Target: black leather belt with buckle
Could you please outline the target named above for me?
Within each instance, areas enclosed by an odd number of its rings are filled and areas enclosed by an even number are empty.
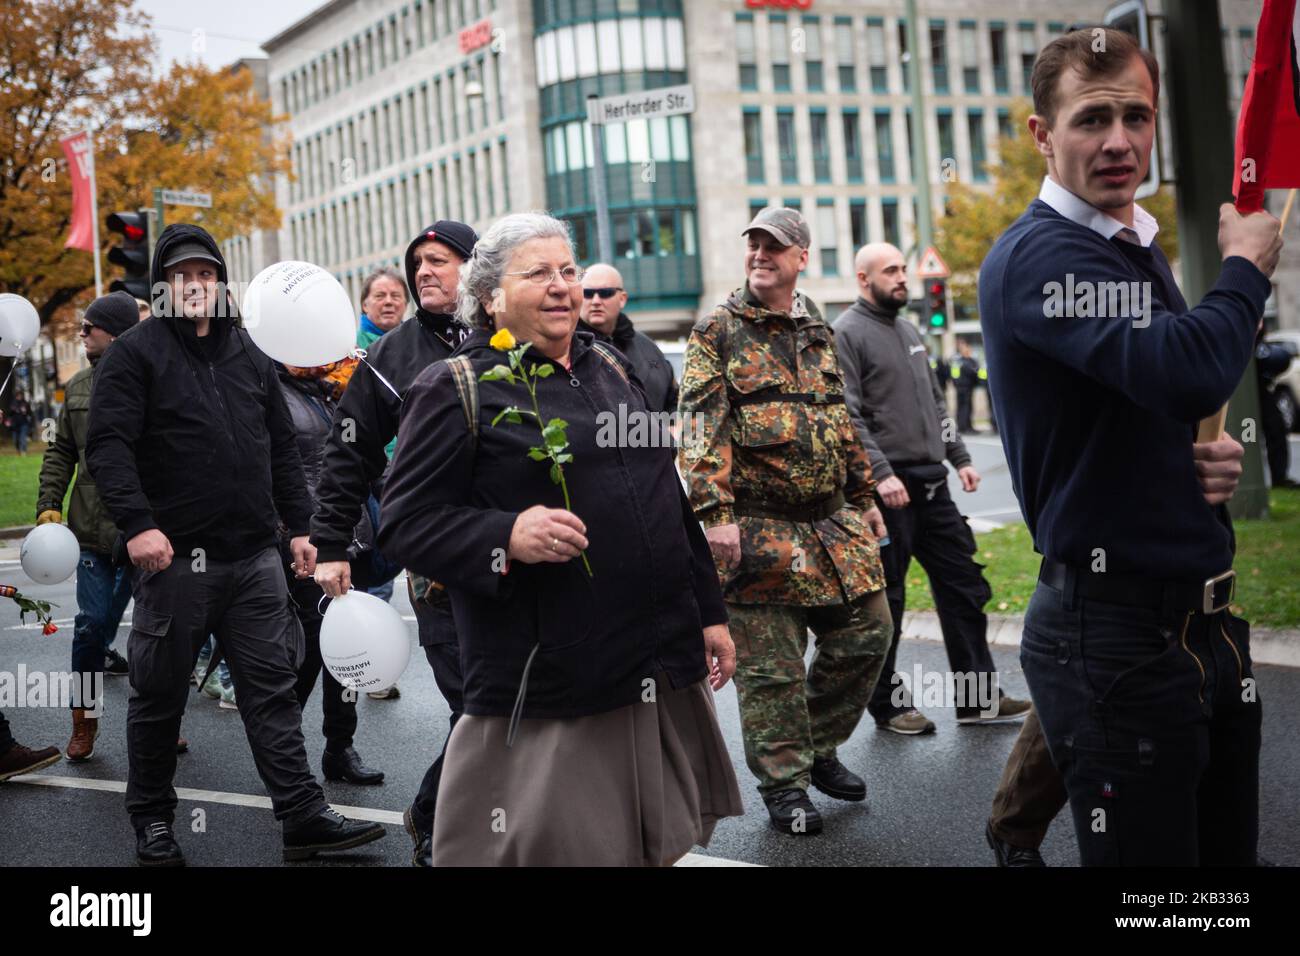
[[[1073,585],[1074,594],[1084,598],[1116,605],[1185,612],[1190,611],[1211,614],[1227,609],[1231,603],[1235,590],[1235,571],[1229,570],[1201,581],[1182,579],[1160,579],[1137,575],[1096,572],[1072,567],[1044,557],[1040,570],[1039,579],[1057,590],[1066,591]]]

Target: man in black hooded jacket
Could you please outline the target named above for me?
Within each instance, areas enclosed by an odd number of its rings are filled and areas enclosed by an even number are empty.
[[[320,851],[350,848],[383,837],[382,826],[349,821],[330,809],[308,765],[294,685],[304,649],[303,632],[290,606],[276,544],[278,523],[287,524],[296,571],[308,574],[316,557],[305,535],[310,514],[303,470],[287,408],[273,365],[236,323],[225,263],[212,236],[198,226],[173,224],[158,238],[151,269],[153,319],[124,332],[99,364],[88,425],[86,460],[135,566],[133,624],[129,640],[128,775],[126,806],[137,833],[137,859],[145,866],[180,866],[185,862],[172,830],[177,735],[185,706],[189,675],[208,636],[214,633],[230,663],[249,745],[283,831],[285,860],[305,859]]]
[[[316,580],[331,598],[346,593],[352,581],[348,550],[366,498],[377,489],[388,463],[386,448],[396,435],[404,396],[422,370],[434,362],[446,359],[460,343],[466,331],[453,320],[461,263],[472,254],[478,238],[471,226],[455,221],[439,220],[416,235],[405,252],[405,271],[412,299],[417,305],[415,316],[384,335],[370,348],[364,364],[355,371],[334,415],[333,428],[325,448],[321,478],[316,490],[317,505],[311,520],[311,542],[317,550]],[[439,585],[408,574],[408,588],[417,620],[419,638],[438,685],[450,707],[452,727],[462,711],[462,685],[458,646],[448,598]],[[444,755],[441,751],[428,769],[413,805],[405,813],[405,825],[415,844],[413,862],[418,866],[429,866],[434,810]]]
[[[602,340],[610,342],[629,360],[643,385],[648,409],[653,412],[677,412],[678,387],[672,366],[654,341],[634,327],[632,321],[623,311],[629,299],[620,273],[612,266],[597,262],[584,271],[580,329],[591,331]]]

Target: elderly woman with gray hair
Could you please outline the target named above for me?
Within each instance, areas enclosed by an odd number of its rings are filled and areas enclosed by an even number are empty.
[[[735,656],[712,556],[675,473],[671,448],[624,447],[598,439],[600,412],[646,413],[644,396],[625,359],[577,328],[583,272],[575,265],[567,224],[541,213],[505,216],[488,230],[462,268],[458,317],[474,330],[458,350],[473,372],[457,379],[452,360],[429,366],[414,383],[405,403],[392,470],[384,494],[379,545],[384,553],[447,587],[461,642],[465,713],[451,735],[434,819],[433,865],[666,865],[710,839],[716,820],[742,812],[733,768],[717,724],[712,695],[734,672]],[[535,382],[543,420],[564,419],[572,460],[565,469],[570,508],[546,461],[530,459],[529,449],[542,443],[532,417],[494,422],[506,407],[532,405],[524,383],[477,378],[507,360],[492,338],[502,329],[529,346],[523,363],[551,369]]]

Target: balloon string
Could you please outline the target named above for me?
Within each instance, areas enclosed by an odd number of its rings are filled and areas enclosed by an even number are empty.
[[[11,366],[4,380],[3,384],[0,384],[0,394],[2,396],[19,363],[20,356],[14,356]]]
[[[357,359],[362,364],[369,368],[374,375],[396,396],[399,402],[403,401],[402,395],[398,391],[385,377],[366,360],[366,350],[358,348],[349,353],[349,357]]]

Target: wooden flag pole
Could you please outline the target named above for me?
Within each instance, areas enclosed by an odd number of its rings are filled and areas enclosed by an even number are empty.
[[[1225,404],[1216,415],[1204,419],[1199,422],[1196,442],[1200,443],[1216,441],[1223,436],[1229,406]],[[1295,201],[1297,189],[1291,187],[1279,223],[1279,234],[1283,231]]]

